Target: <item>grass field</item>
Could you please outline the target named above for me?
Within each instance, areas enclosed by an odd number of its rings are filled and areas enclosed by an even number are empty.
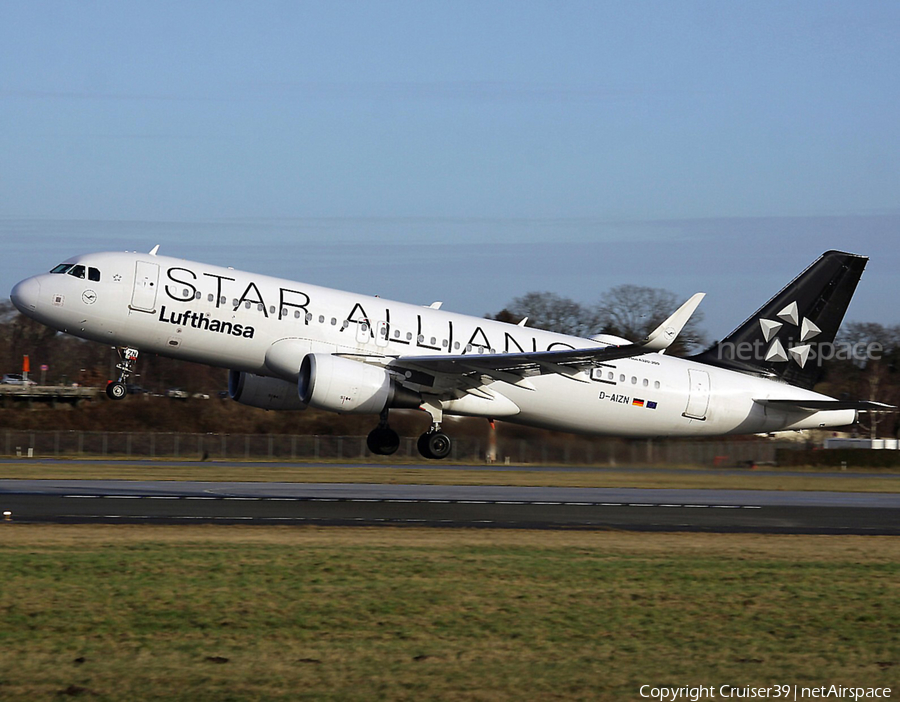
[[[404,466],[338,465],[291,463],[254,464],[202,462],[190,463],[171,463],[164,461],[137,464],[126,461],[84,462],[75,460],[46,463],[24,462],[0,464],[0,479],[43,479],[66,480],[85,479],[310,482],[409,484],[536,486],[543,487],[616,487],[850,491],[855,492],[900,492],[900,473],[880,469],[874,478],[871,471],[849,471],[839,474],[794,469],[788,473],[773,475],[749,470],[741,472],[665,469],[640,469],[625,471],[601,469],[545,471],[528,469],[500,470]]]
[[[639,685],[695,685],[838,684],[900,688],[900,539],[888,537],[833,537],[458,530],[231,527],[125,527],[0,524],[0,700],[96,699],[105,700],[639,700]]]

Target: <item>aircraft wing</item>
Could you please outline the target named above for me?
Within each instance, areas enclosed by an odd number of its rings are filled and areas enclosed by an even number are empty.
[[[442,385],[454,384],[451,379],[455,377],[485,375],[495,380],[507,382],[529,389],[533,389],[527,379],[527,375],[556,373],[580,382],[590,382],[590,377],[586,370],[610,361],[666,350],[671,345],[703,298],[705,293],[696,293],[671,316],[650,333],[643,343],[600,346],[576,349],[564,349],[548,351],[496,354],[476,354],[429,356],[407,356],[395,358],[387,366],[397,370],[407,369],[428,374],[445,376]],[[474,381],[475,386],[482,384]]]
[[[871,401],[816,400],[776,399],[754,399],[755,403],[779,409],[811,412],[833,410],[849,410],[883,412],[894,411],[898,407],[882,403]]]
[[[391,367],[413,366],[420,370],[449,374],[454,374],[478,371],[488,374],[492,371],[504,371],[512,373],[522,373],[530,371],[543,372],[556,372],[570,375],[591,367],[613,360],[646,354],[653,351],[636,344],[616,346],[605,346],[577,349],[565,349],[552,351],[494,354],[481,354],[426,356],[407,356],[401,357],[390,363]]]

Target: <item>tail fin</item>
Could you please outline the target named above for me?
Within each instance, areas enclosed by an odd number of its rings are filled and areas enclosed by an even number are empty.
[[[818,351],[833,341],[869,258],[837,251],[827,251],[727,337],[691,359],[707,364],[780,379],[789,384],[809,389],[818,381],[822,365],[815,361],[823,356]]]

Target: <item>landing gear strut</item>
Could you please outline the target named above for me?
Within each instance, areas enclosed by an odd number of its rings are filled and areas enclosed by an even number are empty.
[[[367,437],[367,445],[371,453],[378,455],[391,455],[398,450],[400,443],[400,438],[396,431],[395,431],[388,426],[388,411],[386,408],[381,414],[380,422],[376,428],[371,431]]]
[[[418,438],[417,445],[418,452],[425,458],[438,460],[446,458],[450,454],[452,447],[451,439],[441,431],[442,413],[442,406],[438,400],[427,400],[420,406],[432,416],[432,427]]]
[[[127,394],[127,389],[126,384],[127,380],[133,373],[139,353],[137,349],[129,347],[124,348],[118,347],[117,350],[119,354],[121,361],[116,367],[120,372],[118,379],[109,383],[106,388],[106,393],[109,398],[113,400],[122,400]]]

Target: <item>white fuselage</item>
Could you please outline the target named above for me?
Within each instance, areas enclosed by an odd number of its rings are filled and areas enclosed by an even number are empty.
[[[167,257],[135,253],[97,253],[70,258],[67,262],[85,266],[85,277],[49,273],[30,278],[17,285],[12,298],[23,312],[47,325],[73,335],[115,346],[130,346],[148,352],[295,382],[303,356],[308,353],[341,354],[389,358],[529,352],[600,346],[601,342],[281,279]],[[528,377],[531,388],[497,380],[490,382],[491,393],[503,401],[479,402],[470,396],[443,402],[447,414],[478,415],[564,431],[617,436],[702,436],[751,433],[848,425],[856,419],[854,410],[803,411],[768,408],[754,400],[830,398],[787,384],[656,353],[613,361],[594,370],[587,383],[554,372]]]

